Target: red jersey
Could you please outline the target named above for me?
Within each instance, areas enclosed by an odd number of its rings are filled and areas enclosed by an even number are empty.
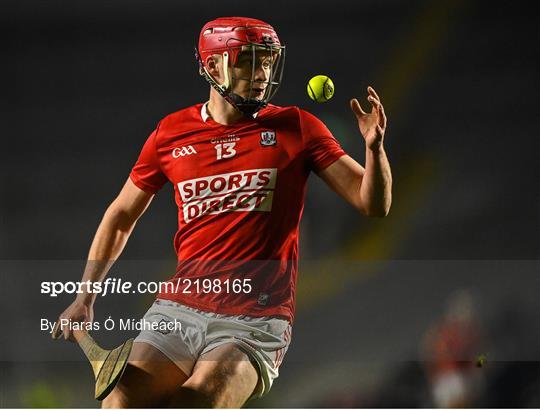
[[[161,292],[158,297],[175,301],[201,310],[232,315],[265,316],[279,316],[293,322],[297,273],[299,224],[303,210],[306,185],[310,171],[322,171],[345,153],[325,125],[314,116],[296,107],[281,107],[270,105],[262,110],[253,118],[244,118],[230,127],[218,124],[206,114],[206,105],[198,104],[166,116],[148,138],[130,175],[134,184],[146,192],[155,193],[169,180],[173,185],[178,212],[178,230],[173,241],[178,258],[177,272],[171,281],[176,286]]]

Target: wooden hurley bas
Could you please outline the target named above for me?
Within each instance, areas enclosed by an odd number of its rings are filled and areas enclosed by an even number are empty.
[[[128,363],[128,358],[132,348],[133,343],[133,339],[128,340],[119,346],[111,350],[102,349],[87,332],[82,330],[73,330],[73,334],[78,344],[85,354],[91,365],[95,376],[95,399],[102,401],[112,391],[122,375]],[[53,332],[53,338],[58,339],[62,333]]]

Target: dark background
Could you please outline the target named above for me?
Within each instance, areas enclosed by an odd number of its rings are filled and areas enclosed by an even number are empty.
[[[218,16],[243,15],[270,21],[288,50],[283,84],[273,102],[279,105],[297,105],[321,117],[352,157],[364,162],[364,145],[347,102],[352,96],[365,100],[367,85],[373,85],[383,100],[389,121],[385,143],[395,179],[392,213],[386,219],[364,219],[313,175],[311,179],[302,226],[298,318],[292,346],[273,391],[260,405],[273,406],[435,406],[416,352],[424,332],[443,314],[447,300],[459,289],[470,294],[490,345],[520,350],[538,335],[538,321],[525,319],[539,311],[533,293],[538,290],[539,213],[538,202],[538,63],[539,19],[533,2],[367,0],[322,2],[123,1],[3,1],[0,6],[2,41],[2,133],[0,153],[0,257],[2,261],[3,303],[10,314],[18,313],[10,302],[28,294],[27,305],[38,299],[38,275],[24,285],[25,263],[84,259],[103,212],[121,188],[148,134],[164,115],[208,98],[208,84],[198,75],[192,49],[203,23]],[[48,365],[23,364],[14,334],[2,338],[3,345],[13,348],[15,359],[2,358],[2,406],[92,406],[92,401],[75,394],[56,394],[70,379],[71,370],[48,381]],[[482,397],[469,405],[524,406],[539,402],[538,350],[528,350],[529,357],[506,356],[501,366],[487,374]],[[176,226],[176,213],[171,186],[161,190],[131,237],[123,256],[126,260],[174,259],[172,240]],[[307,98],[306,83],[314,74],[329,74],[337,89],[332,101],[318,105]],[[527,383],[506,383],[507,399],[494,395],[500,374],[526,375]],[[378,314],[386,317],[384,327],[406,326],[409,332],[388,335],[370,327]],[[375,259],[382,266],[369,275],[338,275]],[[382,348],[375,359],[362,358],[363,342]],[[521,336],[509,337],[501,318],[508,316]],[[398,318],[410,306],[412,298],[420,303],[417,313]],[[398,379],[403,372],[417,383],[406,390]],[[354,337],[356,350],[341,350],[340,341]],[[319,260],[328,260],[329,272],[312,273]],[[57,300],[49,304],[51,318],[65,307]],[[317,297],[319,289],[334,288],[327,298]],[[295,391],[287,393],[288,380],[295,380]],[[333,366],[346,362],[358,363],[357,367]],[[395,364],[406,356],[410,367]],[[18,261],[17,269],[8,269],[8,261]],[[385,353],[406,352],[401,359]],[[357,316],[359,306],[367,312],[364,318]],[[305,381],[306,374],[321,376]],[[315,328],[313,318],[323,318]],[[325,348],[311,351],[309,345]]]

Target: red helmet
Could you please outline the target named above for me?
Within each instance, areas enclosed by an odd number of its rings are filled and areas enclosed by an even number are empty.
[[[246,114],[251,115],[265,106],[277,91],[281,80],[285,57],[285,49],[272,26],[260,20],[243,17],[225,17],[216,19],[205,24],[200,33],[196,56],[199,63],[200,73],[224,98],[236,108]],[[232,92],[232,81],[239,79],[229,78],[228,67],[236,64],[240,52],[251,52],[252,58],[255,59],[255,52],[261,50],[268,51],[276,58],[271,58],[272,64],[270,70],[270,74],[262,99],[249,98],[244,98]],[[206,61],[208,57],[219,53],[223,58],[225,80],[223,84],[219,84],[207,70]],[[255,64],[252,64],[253,70],[251,79],[243,79],[254,82],[254,76]]]

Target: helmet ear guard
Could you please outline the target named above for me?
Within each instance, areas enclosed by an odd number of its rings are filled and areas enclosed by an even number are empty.
[[[195,47],[195,55],[199,65],[199,73],[223,98],[237,109],[245,114],[248,114],[241,109],[238,104],[242,105],[242,97],[235,94],[230,91],[231,86],[228,73],[228,53],[224,51],[224,70],[225,80],[223,84],[219,84],[214,77],[210,74],[208,70],[202,61],[199,53],[197,47]]]
[[[196,47],[195,48],[195,56],[198,62],[199,66],[199,74],[209,81],[213,82],[218,87],[226,91],[226,90],[230,88],[231,84],[230,78],[228,70],[229,56],[229,52],[223,52],[222,56],[223,60],[224,74],[225,80],[223,84],[219,84],[209,72],[202,60],[200,56]]]

